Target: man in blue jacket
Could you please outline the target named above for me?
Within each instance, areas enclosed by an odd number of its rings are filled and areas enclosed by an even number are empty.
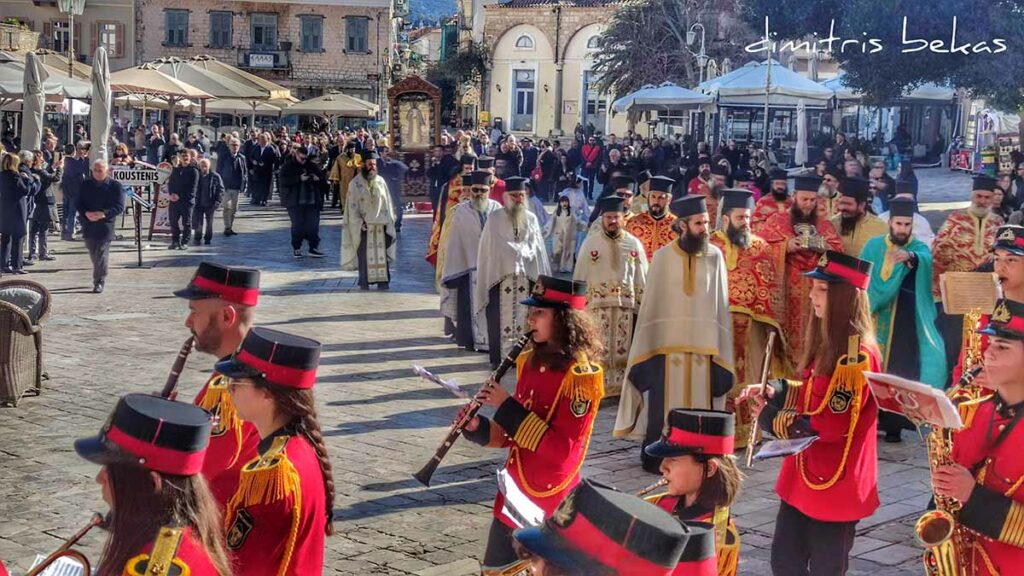
[[[114,237],[116,217],[125,210],[124,191],[121,183],[108,177],[108,166],[106,160],[98,159],[91,164],[91,176],[82,183],[77,205],[82,224],[82,234],[93,265],[93,273],[94,293],[99,293],[103,291],[108,269],[109,246]]]
[[[199,170],[194,161],[195,151],[187,148],[181,148],[178,155],[178,165],[174,167],[168,181],[168,189],[170,202],[169,209],[169,216],[172,235],[172,242],[168,249],[176,249],[187,250],[190,237],[192,209],[195,205],[200,176]]]
[[[64,212],[60,223],[62,240],[69,241],[73,239],[78,212],[77,203],[80,193],[80,189],[84,181],[90,177],[90,170],[88,157],[89,143],[81,140],[75,147],[75,155],[64,159],[64,170],[61,180]]]
[[[213,234],[213,217],[216,210],[220,207],[224,189],[220,175],[211,170],[211,164],[209,158],[202,158],[198,163],[200,175],[195,204],[193,209],[192,218],[194,229],[194,243],[197,247],[201,241],[205,245],[210,245]]]
[[[241,144],[237,138],[231,138],[227,146],[227,155],[222,158],[218,155],[218,166],[217,171],[223,181],[224,193],[222,201],[223,207],[224,236],[232,236],[238,234],[232,229],[237,209],[239,197],[247,194],[248,184],[248,173],[246,157],[240,152]]]

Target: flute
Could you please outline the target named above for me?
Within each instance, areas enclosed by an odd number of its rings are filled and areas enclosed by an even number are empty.
[[[651,485],[644,488],[636,493],[636,497],[642,497],[651,492],[667,485],[669,480],[662,478],[657,482]]]
[[[766,392],[770,368],[776,337],[776,331],[771,331],[769,334],[762,370],[761,381],[761,394],[763,398]],[[757,437],[759,412],[753,418],[750,427],[750,432],[747,443],[746,450],[746,465],[748,468],[752,466],[755,445]]]

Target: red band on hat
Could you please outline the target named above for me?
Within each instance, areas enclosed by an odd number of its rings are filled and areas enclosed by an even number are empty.
[[[554,302],[558,302],[566,304],[571,308],[578,310],[584,310],[587,300],[586,296],[578,295],[573,295],[546,288],[541,296],[542,299]]]
[[[131,436],[114,425],[107,431],[106,437],[125,451],[144,460],[143,464],[146,468],[159,472],[184,476],[191,476],[201,472],[206,453],[205,448],[196,452],[184,452],[164,447],[157,446],[155,442],[158,434],[149,442]]]
[[[673,575],[699,576],[718,576],[718,564],[716,555],[713,555],[708,558],[702,560],[690,562],[686,561],[682,561],[678,563]]]
[[[676,428],[672,428],[669,435],[666,439],[668,443],[680,446],[700,448],[701,453],[716,455],[721,455],[732,454],[734,451],[734,438],[732,435],[724,436],[717,436],[697,433]]]
[[[988,325],[998,328],[1010,330],[1017,332],[1024,333],[1024,317],[1013,316],[1009,322],[994,322],[990,321]]]
[[[841,278],[852,285],[863,290],[867,289],[869,283],[869,279],[868,275],[847,267],[843,266],[831,261],[823,268],[825,272],[834,276]]]
[[[223,299],[243,305],[253,306],[257,305],[259,293],[258,289],[232,286],[225,285],[204,277],[196,276],[191,283],[197,288],[204,291],[216,294]]]
[[[1015,246],[1024,248],[1024,237],[1015,236],[1014,242],[1013,243]]]
[[[631,552],[620,543],[613,540],[595,526],[583,514],[577,514],[572,523],[565,528],[554,525],[558,533],[574,547],[585,555],[616,571],[621,576],[633,576],[670,575],[673,569],[654,563]]]
[[[235,356],[238,361],[264,373],[267,380],[275,384],[291,388],[302,389],[312,388],[316,379],[316,369],[309,370],[278,365],[274,364],[270,361],[262,359],[243,349]]]

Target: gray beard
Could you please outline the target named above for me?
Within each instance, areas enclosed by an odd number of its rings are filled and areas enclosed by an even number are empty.
[[[968,207],[967,211],[972,215],[978,218],[985,218],[990,214],[991,210],[988,208],[984,208],[976,207],[972,205]]]
[[[488,206],[489,202],[489,199],[486,195],[482,197],[471,197],[471,202],[474,209],[480,212],[484,212]]]
[[[517,204],[511,204],[505,208],[512,223],[515,228],[521,229],[525,228],[526,220],[526,212],[525,205]]]

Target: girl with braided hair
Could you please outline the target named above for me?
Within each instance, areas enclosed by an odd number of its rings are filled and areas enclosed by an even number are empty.
[[[248,333],[237,353],[216,365],[216,370],[230,379],[228,387],[240,418],[255,425],[260,437],[257,456],[242,468],[237,492],[227,503],[225,514],[228,547],[234,554],[236,572],[250,576],[282,576],[316,574],[322,573],[325,536],[333,534],[333,510],[335,491],[332,470],[316,411],[313,391],[321,348],[320,342],[257,326]]]

